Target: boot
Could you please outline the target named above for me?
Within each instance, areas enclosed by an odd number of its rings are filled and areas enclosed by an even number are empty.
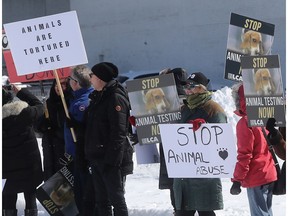
[[[38,216],[38,209],[25,209],[24,212],[25,213],[24,216]]]
[[[3,209],[2,212],[2,216],[17,216],[17,209]]]

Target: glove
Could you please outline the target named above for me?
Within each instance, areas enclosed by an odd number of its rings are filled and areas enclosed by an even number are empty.
[[[135,116],[129,116],[129,119],[128,119],[131,125],[134,126],[136,125],[136,120]]]
[[[78,126],[79,122],[74,119],[71,114],[69,114],[70,118],[69,118],[66,116],[65,118],[66,124],[68,128],[74,128]]]
[[[275,118],[269,118],[268,121],[267,119],[266,128],[269,132],[268,136],[271,137],[273,137],[277,135],[277,129],[275,129],[276,123],[275,125],[276,121]]]
[[[241,189],[240,186],[241,188],[241,183],[236,181],[234,182],[233,183],[233,184],[230,189],[230,194],[235,195],[237,195],[241,193]]]
[[[201,126],[202,123],[205,123],[205,120],[200,118],[198,118],[194,120],[190,120],[189,123],[192,123],[193,127],[192,130],[193,128],[193,132],[194,131],[198,130]]]
[[[67,153],[64,153],[64,157],[59,158],[59,163],[64,166],[65,166],[72,162],[73,159],[72,156]]]

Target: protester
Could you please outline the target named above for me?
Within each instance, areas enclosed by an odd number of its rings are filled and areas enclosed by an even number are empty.
[[[197,211],[199,216],[215,216],[214,210],[218,210],[223,209],[222,184],[220,178],[174,178],[173,187],[175,196],[176,216],[194,215]],[[227,123],[227,118],[225,112],[219,104],[212,100],[212,93],[207,88],[210,81],[202,72],[191,73],[186,82],[182,83],[186,96],[185,104],[181,110],[181,123],[187,123],[193,121],[204,121],[207,123]]]
[[[241,191],[241,186],[247,188],[247,193],[251,216],[258,216],[262,215],[265,216],[272,215],[272,195],[273,183],[277,178],[276,170],[272,156],[269,151],[267,142],[262,131],[261,127],[248,127],[248,123],[243,83],[240,82],[232,87],[232,96],[235,102],[236,109],[235,113],[241,117],[236,126],[237,145],[238,149],[237,161],[232,180],[233,184],[229,192],[233,195],[238,195]]]
[[[79,65],[72,69],[71,75],[68,77],[70,86],[72,90],[72,96],[69,102],[69,118],[66,118],[64,129],[65,145],[65,152],[72,156],[74,164],[73,177],[74,175],[74,188],[75,201],[81,216],[84,210],[90,210],[86,207],[85,198],[85,191],[87,179],[90,177],[88,170],[88,166],[84,158],[84,115],[87,108],[89,104],[89,100],[88,96],[94,90],[91,86],[89,74],[91,73],[91,69],[84,65]],[[75,132],[75,136],[76,140],[74,140],[71,131],[71,127]]]
[[[285,160],[286,160],[286,127],[279,127],[278,131],[275,127],[276,127],[276,119],[274,118],[269,118],[266,124],[266,129],[269,131],[268,138],[270,142],[273,146],[273,148],[276,154],[280,159]]]
[[[128,211],[124,194],[124,186],[126,175],[132,173],[133,169],[133,165],[132,156],[133,150],[128,141],[127,136],[128,134],[130,105],[126,90],[115,79],[118,74],[118,67],[109,62],[102,62],[93,66],[90,76],[90,80],[95,90],[90,96],[91,101],[87,111],[86,122],[85,145],[85,155],[92,169],[93,183],[96,190],[95,198],[97,203],[98,212],[99,216],[112,216],[112,205],[115,216],[128,216]]]
[[[170,197],[171,203],[173,207],[174,213],[176,212],[175,203],[174,193],[173,188],[173,178],[169,178],[167,170],[164,156],[162,143],[160,143],[159,146],[160,163],[159,178],[159,190],[168,189],[170,190]],[[184,103],[183,101],[185,94],[185,92],[182,87],[181,83],[186,81],[188,76],[187,75],[186,71],[182,68],[176,68],[172,69],[166,69],[160,72],[160,75],[165,74],[173,74],[176,86],[178,97],[179,95],[179,103],[181,107]],[[179,109],[180,111],[180,106]]]
[[[25,216],[37,216],[38,214],[36,199],[36,189],[41,183],[43,179],[42,164],[38,145],[33,126],[37,120],[44,113],[43,105],[39,99],[32,94],[26,89],[22,89],[12,84],[12,89],[16,95],[20,100],[13,101],[13,95],[2,87],[2,134],[3,138],[2,143],[2,178],[7,180],[6,181],[2,194],[2,215],[17,216],[17,211],[16,206],[18,193],[24,192],[25,206]]]
[[[64,123],[66,115],[65,113],[63,104],[60,95],[58,87],[55,79],[50,90],[49,97],[46,102],[45,114],[41,117],[37,126],[37,132],[42,132],[43,163],[44,173],[44,181],[48,180],[55,173],[62,168],[63,164],[61,164],[60,159],[63,158],[65,151],[64,128]],[[60,82],[65,98],[67,106],[69,106],[68,101],[71,96],[71,89],[67,81],[67,78],[61,78]]]

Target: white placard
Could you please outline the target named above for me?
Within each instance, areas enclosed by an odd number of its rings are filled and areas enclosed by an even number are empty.
[[[77,16],[76,11],[71,11],[63,13],[22,21],[12,23],[4,24],[4,27],[15,64],[18,76],[27,74],[78,65],[88,63],[87,57]]]
[[[192,124],[159,124],[163,149],[169,178],[231,178],[233,175],[234,169],[236,162],[236,149],[235,136],[231,124],[225,123],[220,123],[214,124],[202,124],[200,128],[194,132],[192,128]]]

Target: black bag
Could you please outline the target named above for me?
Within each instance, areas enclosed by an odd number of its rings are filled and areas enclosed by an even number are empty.
[[[281,170],[278,170],[277,168],[277,181],[274,182],[273,193],[275,195],[282,195],[286,194],[286,161],[285,161],[282,166]],[[278,165],[279,167],[279,164]]]
[[[267,142],[269,150],[272,155],[277,173],[277,179],[274,183],[273,190],[273,195],[282,195],[286,194],[286,161],[284,161],[282,168],[281,170],[273,147],[273,146],[270,142],[267,136],[266,132],[263,127],[262,130],[262,131]]]

